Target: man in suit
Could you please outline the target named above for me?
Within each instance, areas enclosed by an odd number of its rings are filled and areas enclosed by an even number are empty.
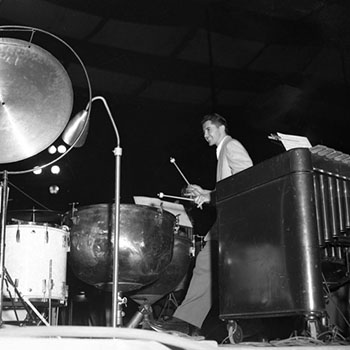
[[[205,238],[206,243],[202,250],[198,253],[192,277],[185,298],[175,311],[172,318],[164,323],[162,328],[166,330],[170,330],[179,331],[191,335],[199,334],[199,331],[212,305],[212,268],[211,263],[212,249],[217,249],[217,245],[212,241],[217,241],[218,237],[216,225],[215,223],[212,228]],[[202,127],[205,139],[210,146],[216,146],[217,161],[217,169],[216,178],[217,182],[225,178],[235,174],[253,165],[252,161],[248,153],[241,143],[237,140],[228,135],[228,129],[226,119],[216,113],[205,115],[202,121]],[[196,185],[189,185],[186,190],[186,195],[192,196],[198,207],[201,209],[203,204],[215,204],[215,190],[208,190]]]

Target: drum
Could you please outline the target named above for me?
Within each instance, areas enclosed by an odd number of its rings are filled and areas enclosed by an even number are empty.
[[[137,289],[155,281],[171,261],[173,245],[173,236],[176,225],[176,219],[174,215],[166,211],[141,205],[120,204],[119,255],[119,289],[124,292]],[[113,251],[114,247],[113,234],[115,225],[114,218],[114,204],[98,204],[78,208],[73,217],[67,216],[63,221],[71,226],[71,248],[68,260],[70,267],[77,278],[86,283],[105,290],[112,290],[113,276]]]
[[[155,282],[136,291],[132,294],[130,296],[134,301],[140,304],[148,304],[152,305],[166,295],[172,292],[180,289],[182,285],[187,288],[186,283],[187,285],[186,277],[188,273],[191,261],[193,257],[193,244],[186,231],[180,229],[174,236],[174,243],[172,260],[165,270],[160,273],[159,277]]]
[[[69,234],[68,229],[61,227],[54,227],[47,224],[39,224],[31,222],[21,223],[14,225],[7,225],[5,241],[6,245],[5,252],[5,267],[8,273],[8,278],[5,279],[4,288],[4,297],[18,299],[14,286],[7,282],[12,281],[22,296],[26,297],[33,303],[44,303],[51,300],[58,304],[65,304],[67,297],[66,275],[67,261],[67,253],[69,249]]]

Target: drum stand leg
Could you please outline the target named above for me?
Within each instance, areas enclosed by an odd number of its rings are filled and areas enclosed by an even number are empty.
[[[151,305],[147,303],[141,305],[139,309],[128,323],[126,328],[137,328],[142,322],[142,329],[154,330],[155,331],[160,332],[164,332],[157,324],[154,320],[153,318],[153,314]]]
[[[151,327],[152,309],[150,304],[144,303],[146,304],[141,305],[138,310],[127,324],[127,328],[137,328],[141,323],[143,324],[142,328],[147,329],[153,328]]]
[[[164,332],[164,331],[154,319],[153,317],[153,313],[151,305],[149,303],[145,303],[139,307],[139,309],[134,315],[127,325],[127,328],[137,328],[141,323],[143,329],[153,330],[159,332]]]
[[[31,314],[31,311],[35,312],[34,313],[44,325],[49,326],[51,326],[29,300],[28,298],[22,296],[22,295],[17,288],[8,272],[4,266],[4,280],[5,280],[7,285],[8,285],[8,283],[13,287],[15,292],[17,295],[23,306],[27,312],[28,315],[34,320],[34,319]],[[10,296],[13,304],[13,299],[11,295]],[[14,305],[14,309],[15,311],[15,307]],[[16,316],[17,318],[17,313]]]
[[[13,285],[12,281],[7,271],[5,269],[4,283],[5,281],[6,288],[10,297],[11,305],[13,310],[15,314],[16,321],[18,325],[22,325],[19,319],[18,313],[17,312],[17,308],[14,302],[14,298],[13,298],[9,289],[9,284]],[[31,316],[30,310],[20,295],[19,294],[19,298],[25,310],[30,317],[32,322],[34,322],[34,317]],[[10,284],[9,282],[10,280]]]
[[[154,320],[152,307],[149,301],[148,301],[146,297],[142,302],[138,301],[140,305],[138,310],[129,321],[126,326],[128,328],[137,328],[141,323],[143,329],[152,329],[157,331],[156,323]],[[166,304],[162,309],[161,314],[162,314],[167,307],[168,304],[170,299],[173,295],[173,293],[172,293],[168,295],[168,298]],[[177,306],[177,302],[175,298],[171,301]],[[159,315],[158,320],[160,317]]]
[[[175,310],[178,306],[178,302],[175,296],[174,292],[172,292],[168,294],[167,299],[164,306],[163,307],[158,317],[158,320],[162,318],[164,314],[167,310],[171,309],[172,306],[176,307],[175,308]]]

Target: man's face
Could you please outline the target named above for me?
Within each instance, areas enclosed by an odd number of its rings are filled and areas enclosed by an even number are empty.
[[[225,128],[223,125],[217,126],[210,121],[206,121],[203,125],[203,132],[205,140],[208,142],[209,146],[218,145],[225,135]]]

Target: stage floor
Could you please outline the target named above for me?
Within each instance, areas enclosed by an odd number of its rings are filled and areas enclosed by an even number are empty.
[[[210,350],[220,348],[243,350],[254,349],[258,347],[272,347],[276,349],[284,349],[296,346],[301,350],[320,348],[325,349],[346,348],[350,348],[350,344],[343,342],[337,342],[326,344],[316,340],[299,337],[297,338],[271,342],[258,342],[234,344],[220,344],[213,340],[205,340],[199,337],[189,337],[174,333],[170,334],[151,330],[123,328],[80,326],[14,326],[4,325],[0,330],[0,347],[5,349],[33,349],[68,350],[72,349],[96,350],[100,349],[107,350],[111,349],[125,350],[123,349],[142,350]]]
[[[201,350],[221,348],[244,350],[260,347],[272,347],[278,349],[286,349],[294,346],[300,349],[313,349],[321,347],[325,349],[333,349],[341,347],[350,347],[349,337],[350,327],[348,322],[344,323],[342,328],[338,327],[334,327],[324,333],[317,333],[317,337],[322,336],[322,341],[311,337],[302,337],[305,333],[304,323],[305,318],[298,315],[294,317],[276,317],[260,319],[244,319],[236,320],[243,332],[242,342],[234,345],[234,340],[228,336],[227,322],[219,319],[216,304],[214,304],[201,329],[203,337],[190,337],[183,334],[172,332],[167,333],[149,330],[146,317],[138,324],[128,327],[129,323],[140,313],[140,305],[128,297],[128,303],[123,308],[123,327],[111,327],[111,300],[110,293],[90,288],[93,292],[80,295],[66,306],[62,307],[52,308],[52,313],[49,318],[47,305],[36,305],[36,312],[43,317],[34,319],[37,323],[29,322],[31,313],[17,307],[15,311],[9,304],[2,312],[2,318],[3,324],[0,328],[0,345],[7,349],[20,349],[24,347],[37,350],[44,349],[56,350],[82,348],[86,350],[107,350],[111,349],[154,350],[170,349],[175,350]],[[156,321],[172,315],[182,295],[172,294],[152,305],[152,317],[157,316]],[[148,320],[152,320],[150,314]]]

